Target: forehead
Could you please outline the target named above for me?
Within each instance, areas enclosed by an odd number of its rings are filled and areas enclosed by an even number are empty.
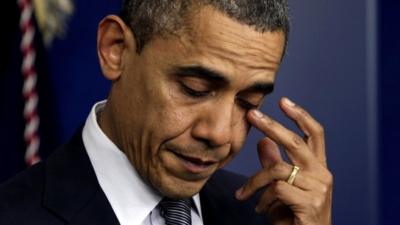
[[[197,52],[207,52],[212,53],[236,64],[240,64],[254,68],[276,70],[281,61],[285,43],[285,38],[284,33],[279,31],[275,32],[260,32],[249,26],[241,23],[216,10],[210,6],[203,8],[189,18],[189,22],[190,30],[188,35],[192,49]]]
[[[183,31],[171,38],[166,38],[152,43],[156,46],[152,46],[159,50],[159,54],[169,54],[168,60],[173,60],[173,63],[200,65],[217,70],[224,74],[233,75],[242,75],[239,77],[247,77],[242,74],[267,74],[270,81],[274,81],[274,76],[280,64],[283,52],[285,41],[285,37],[283,32],[259,32],[247,25],[241,23],[216,10],[210,6],[205,6],[191,15],[187,15],[187,20]]]

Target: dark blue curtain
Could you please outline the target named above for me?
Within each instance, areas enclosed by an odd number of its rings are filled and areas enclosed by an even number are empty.
[[[398,171],[399,166],[400,152],[399,142],[400,140],[400,25],[400,2],[391,0],[379,0],[380,8],[380,23],[379,42],[380,52],[379,56],[380,62],[379,76],[380,86],[380,126],[381,133],[380,140],[380,162],[381,202],[380,204],[382,224],[388,225],[399,224],[398,212],[400,207],[400,195],[399,191],[400,179],[400,175]]]

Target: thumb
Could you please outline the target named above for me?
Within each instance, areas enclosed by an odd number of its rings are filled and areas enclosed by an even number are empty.
[[[261,164],[264,168],[269,166],[275,163],[283,160],[281,154],[279,150],[279,146],[271,139],[267,137],[266,137],[259,141],[258,146],[258,151],[259,159]]]

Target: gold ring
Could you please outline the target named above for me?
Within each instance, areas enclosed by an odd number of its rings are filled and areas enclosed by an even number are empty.
[[[291,185],[293,184],[297,174],[298,174],[298,173],[300,169],[298,166],[293,166],[292,172],[291,173],[288,179],[287,178],[287,183],[291,184]]]

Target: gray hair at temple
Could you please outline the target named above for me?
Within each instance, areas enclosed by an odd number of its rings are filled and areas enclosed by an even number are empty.
[[[185,29],[185,21],[187,15],[193,15],[196,9],[199,9],[204,6],[211,6],[239,22],[250,26],[260,32],[270,31],[271,32],[280,31],[284,33],[287,41],[289,30],[289,21],[287,0],[125,0],[123,4],[120,16],[123,20],[133,31],[137,44],[137,52],[140,53],[148,42],[157,35],[174,34]]]

